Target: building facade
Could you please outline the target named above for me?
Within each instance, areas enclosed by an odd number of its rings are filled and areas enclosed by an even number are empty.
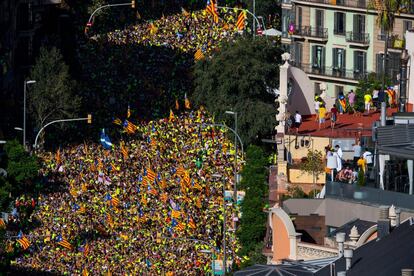
[[[321,93],[320,84],[325,82],[327,96],[335,99],[340,92],[347,92],[355,87],[360,79],[365,78],[371,71],[382,76],[382,65],[384,53],[385,34],[376,24],[376,11],[367,11],[368,0],[282,0],[282,39],[285,49],[289,49],[292,56],[293,64],[306,72],[313,85],[315,94]],[[405,45],[405,32],[414,26],[414,0],[412,5],[407,9],[407,13],[402,13],[396,16],[394,29],[388,41],[389,54],[387,75],[396,83],[398,78],[401,52]]]

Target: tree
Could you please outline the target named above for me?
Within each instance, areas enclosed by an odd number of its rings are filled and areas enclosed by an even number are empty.
[[[270,91],[278,86],[278,65],[280,61],[281,52],[277,45],[262,39],[241,38],[233,42],[228,42],[224,44],[222,49],[211,59],[206,59],[197,63],[194,70],[195,82],[195,91],[192,99],[198,105],[205,105],[218,121],[226,120],[229,125],[233,124],[232,119],[225,115],[225,110],[232,110],[239,113],[239,132],[244,143],[249,144],[260,136],[269,135],[273,130],[276,123],[276,111],[274,103],[275,97]]]
[[[308,150],[307,157],[304,159],[300,165],[300,169],[304,172],[309,173],[307,174],[312,174],[313,178],[313,196],[317,195],[316,194],[316,179],[317,181],[319,175],[325,172],[325,165],[323,159],[323,155],[322,151],[314,150]]]
[[[413,0],[369,0],[368,5],[368,10],[373,9],[377,10],[377,16],[376,23],[378,27],[383,29],[385,33],[384,53],[383,64],[382,89],[386,88],[385,87],[386,77],[387,73],[386,70],[387,66],[388,46],[388,41],[390,32],[393,32],[396,14],[401,14],[399,13],[406,12],[411,6]],[[382,100],[385,101],[385,96]]]
[[[39,168],[37,157],[26,152],[21,144],[16,140],[8,141],[4,147],[7,157],[7,180],[12,184],[13,188],[11,192],[23,191],[37,176]]]
[[[239,256],[251,256],[251,253],[257,251],[257,244],[263,242],[266,228],[266,215],[263,211],[263,207],[265,206],[265,200],[268,191],[267,187],[267,174],[266,170],[267,160],[264,152],[261,148],[252,145],[247,148],[247,161],[242,172],[242,180],[239,188],[246,191],[245,197],[241,204],[241,210],[242,214],[237,234],[242,246],[241,250],[239,252]]]
[[[361,79],[358,84],[355,91],[356,95],[355,103],[354,107],[356,111],[364,112],[364,96],[367,92],[372,95],[373,90],[380,90],[381,88],[381,80],[379,80],[376,73],[370,73],[367,78]],[[386,78],[386,86],[391,85],[391,82],[389,78]]]
[[[36,84],[32,88],[28,94],[28,102],[29,114],[35,125],[38,130],[49,122],[54,120],[74,117],[80,105],[80,98],[74,94],[75,82],[70,78],[68,66],[64,62],[61,53],[54,47],[49,50],[41,47],[39,56],[30,74],[30,79],[36,80]]]

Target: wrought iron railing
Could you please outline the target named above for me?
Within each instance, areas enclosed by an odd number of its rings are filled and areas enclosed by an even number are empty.
[[[351,42],[365,44],[369,44],[370,40],[369,33],[363,33],[351,32],[347,32],[346,35],[346,40],[347,42]]]
[[[302,64],[304,63],[298,64],[296,62],[296,66],[300,68],[304,71],[309,74],[313,74],[318,75],[331,77],[348,79],[353,80],[358,80],[367,78],[367,77],[369,73],[367,72],[363,72],[356,70],[347,70],[343,68],[320,66],[313,64]]]
[[[295,35],[307,37],[322,38],[328,38],[328,32],[327,28],[318,27],[304,26],[297,26],[296,24],[293,34]]]

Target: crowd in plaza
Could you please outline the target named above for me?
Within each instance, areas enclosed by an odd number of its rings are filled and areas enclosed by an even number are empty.
[[[62,149],[54,153],[46,153],[42,156],[43,162],[41,172],[46,182],[61,189],[39,196],[31,220],[39,222],[39,226],[23,233],[30,240],[30,246],[23,255],[13,262],[15,266],[72,275],[102,275],[107,272],[116,275],[204,275],[211,271],[211,252],[217,260],[222,258],[223,250],[223,185],[231,190],[235,154],[224,130],[199,124],[214,122],[202,110],[186,112],[179,116],[171,114],[170,118],[138,124],[134,134],[128,135],[128,139],[112,145],[111,149],[106,149],[98,143],[87,143]],[[241,260],[236,256],[239,246],[233,230],[226,233],[227,253],[228,257],[237,263]],[[232,222],[236,212],[236,206],[227,203],[226,210],[228,228],[232,228]],[[189,239],[205,240],[206,244]]]
[[[211,14],[204,10],[200,11],[188,12],[184,10],[183,13],[165,16],[158,20],[137,25],[132,25],[123,30],[118,30],[108,33],[107,37],[108,41],[117,44],[141,44],[147,46],[161,46],[179,50],[183,52],[195,53],[199,48],[204,52],[211,52],[219,46],[221,41],[230,39],[239,33],[236,24],[237,14],[234,10],[230,8],[221,13],[218,23],[214,23]]]

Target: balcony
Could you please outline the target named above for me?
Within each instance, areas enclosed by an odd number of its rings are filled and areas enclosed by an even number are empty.
[[[306,38],[310,40],[327,41],[328,39],[328,29],[326,28],[317,27],[305,26],[296,26],[295,24],[295,28],[292,36],[298,38]]]
[[[305,0],[297,0],[297,2],[302,2],[313,3],[317,4],[330,5],[347,8],[351,7],[352,8],[366,9],[367,7],[368,1],[366,0]]]
[[[388,49],[392,51],[392,50],[399,51],[403,50],[405,46],[405,39],[400,38],[398,35],[394,35],[389,37],[387,43]],[[382,34],[378,35],[377,39],[381,41],[385,41],[385,34]]]
[[[365,47],[369,46],[370,40],[369,33],[361,33],[351,32],[347,32],[346,35],[346,41],[350,44],[356,46],[365,46]]]
[[[315,77],[337,80],[348,80],[349,82],[356,83],[361,79],[367,78],[369,72],[360,72],[356,70],[349,70],[333,67],[318,67],[314,65],[310,64],[297,64],[297,67],[301,68],[304,72]]]

